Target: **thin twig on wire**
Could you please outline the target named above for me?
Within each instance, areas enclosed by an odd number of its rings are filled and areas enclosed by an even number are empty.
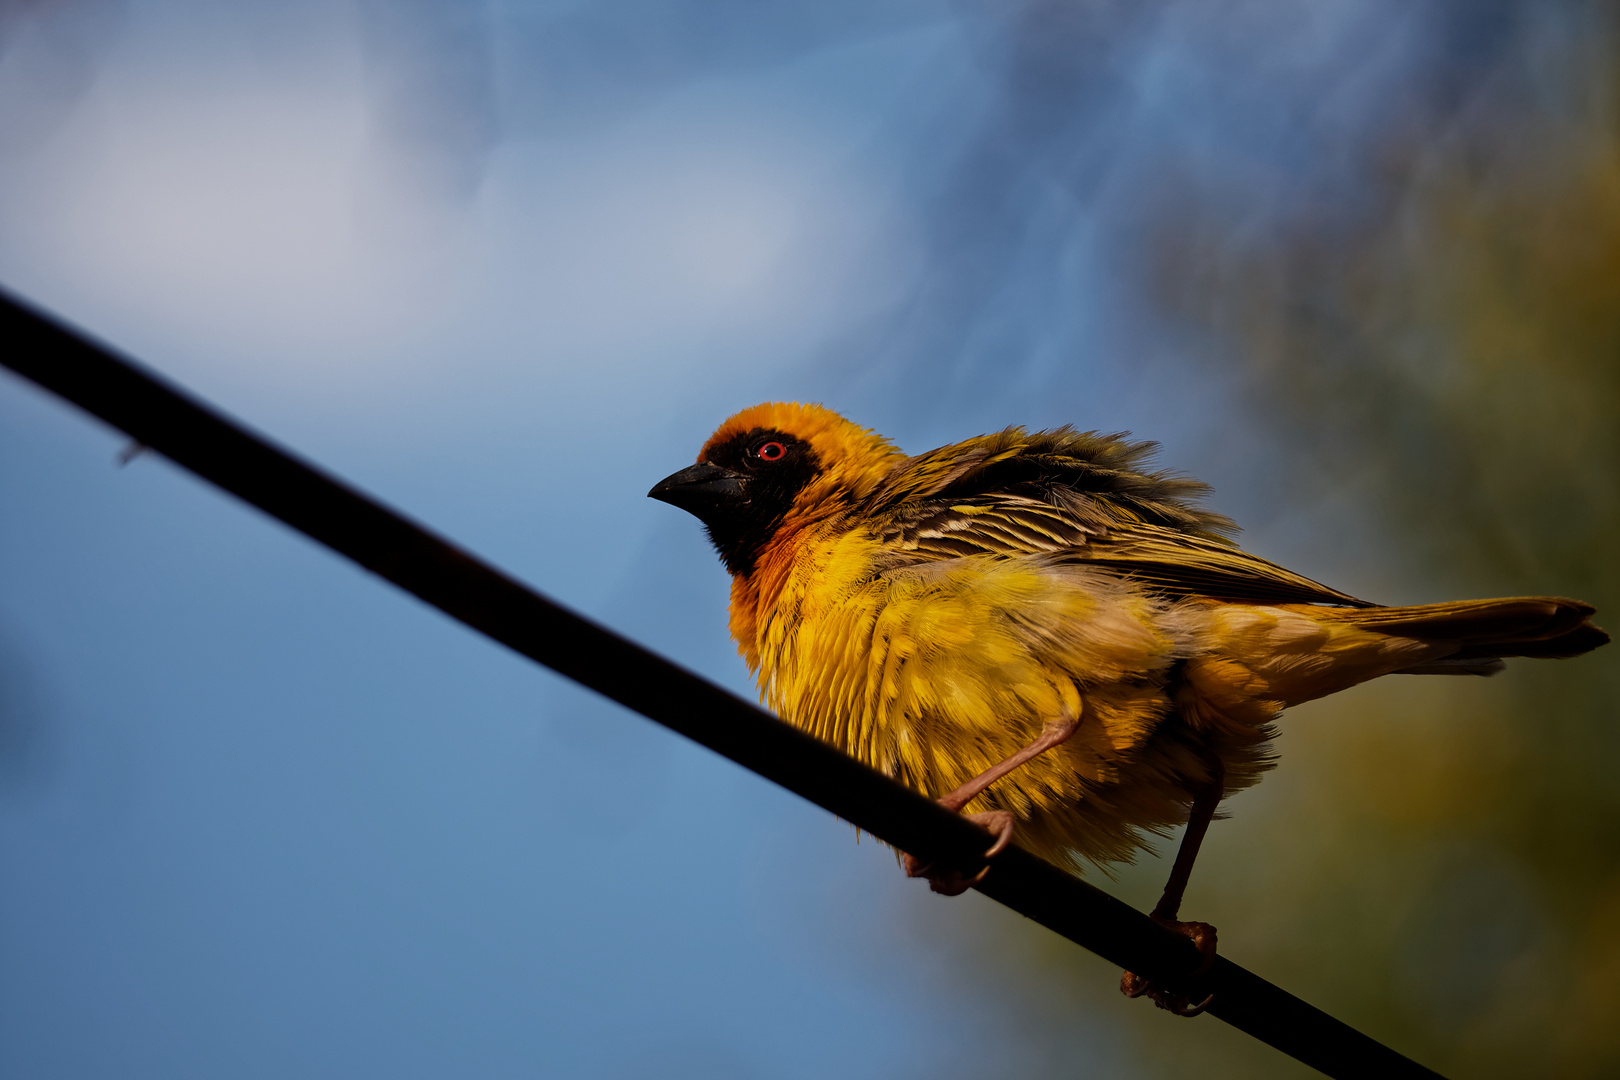
[[[567,610],[376,501],[300,460],[97,343],[0,292],[0,361],[156,451],[500,643],[748,768],[906,852],[971,868],[990,838],[976,825],[638,644]],[[1194,946],[1121,901],[1015,846],[999,855],[979,891],[1115,964],[1159,982],[1215,994],[1209,1013],[1334,1078],[1435,1078],[1439,1076],[1225,958],[1195,983],[1186,978],[1201,962]]]

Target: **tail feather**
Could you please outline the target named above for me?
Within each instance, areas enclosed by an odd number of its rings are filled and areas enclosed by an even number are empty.
[[[1389,608],[1336,609],[1332,617],[1366,629],[1407,638],[1457,643],[1458,649],[1441,659],[1403,670],[1408,673],[1437,674],[1490,674],[1499,669],[1501,657],[1570,658],[1607,644],[1610,636],[1588,620],[1596,609],[1582,602],[1556,597],[1522,597]]]
[[[1564,634],[1582,625],[1596,611],[1590,605],[1561,598],[1530,597],[1464,601],[1406,607],[1350,609],[1335,612],[1335,617],[1369,629],[1410,637],[1443,639],[1472,644],[1499,641],[1541,641]]]
[[[1500,657],[1463,658],[1454,655],[1418,665],[1398,669],[1392,674],[1452,675],[1490,676],[1498,673],[1504,669],[1506,665]]]
[[[1582,655],[1611,641],[1609,634],[1591,623],[1584,623],[1565,633],[1542,640],[1465,646],[1455,655],[1460,658],[1479,657],[1522,657],[1564,659]]]

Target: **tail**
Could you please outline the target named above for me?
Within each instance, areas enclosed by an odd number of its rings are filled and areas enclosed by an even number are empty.
[[[1568,658],[1583,654],[1609,642],[1609,635],[1589,621],[1596,610],[1588,604],[1553,596],[1454,602],[1410,607],[1334,609],[1331,618],[1362,628],[1398,637],[1457,644],[1458,648],[1444,657],[1401,669],[1397,673],[1490,675],[1501,669],[1503,657]]]

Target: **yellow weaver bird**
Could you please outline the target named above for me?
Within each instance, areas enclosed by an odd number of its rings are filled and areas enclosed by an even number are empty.
[[[1202,837],[1223,797],[1254,784],[1271,763],[1272,723],[1283,709],[1389,673],[1490,675],[1509,657],[1574,657],[1609,641],[1583,602],[1541,596],[1383,608],[1325,586],[1237,548],[1230,519],[1197,506],[1208,486],[1147,468],[1155,444],[1066,428],[1033,433],[1014,427],[909,458],[884,438],[816,405],[768,403],[737,413],[706,441],[695,464],[663,480],[649,494],[699,517],[732,576],[730,629],[770,708],[786,720],[991,829],[997,853],[1011,840],[1078,873],[1082,863],[1128,859],[1152,835],[1186,823],[1185,837],[1154,918],[1191,936],[1212,962],[1216,935],[1207,924],[1175,921]],[[907,872],[953,895],[979,880],[905,856]],[[1121,988],[1188,1016],[1203,1008],[1127,973]]]

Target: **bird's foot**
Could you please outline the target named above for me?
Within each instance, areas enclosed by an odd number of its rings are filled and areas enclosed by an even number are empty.
[[[928,880],[932,891],[948,896],[958,896],[983,880],[990,870],[988,861],[1011,844],[1016,819],[1010,812],[997,810],[963,815],[985,828],[997,838],[983,856],[987,863],[971,876],[964,874],[960,869],[944,867],[909,854],[903,854],[902,863],[908,877],[923,877]]]
[[[1207,994],[1195,1003],[1194,996],[1171,989],[1155,986],[1152,981],[1127,971],[1123,973],[1120,985],[1121,992],[1131,998],[1147,996],[1160,1008],[1185,1017],[1195,1016],[1205,1011],[1214,1000],[1214,994]],[[1212,925],[1200,922],[1181,922],[1153,914],[1152,919],[1165,928],[1189,938],[1199,950],[1203,958],[1201,964],[1186,977],[1194,979],[1206,974],[1214,964],[1217,952],[1217,931]]]

